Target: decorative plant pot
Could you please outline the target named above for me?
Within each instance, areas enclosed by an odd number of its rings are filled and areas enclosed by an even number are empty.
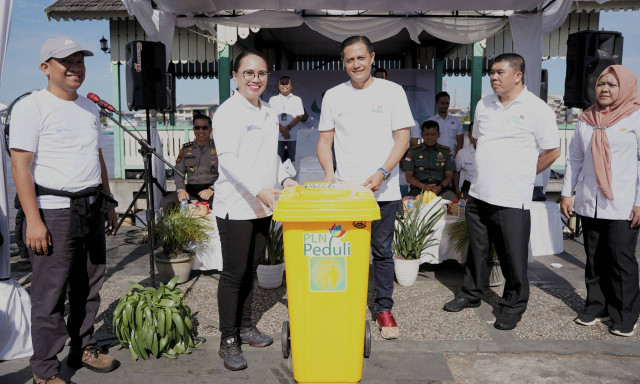
[[[260,287],[266,289],[273,289],[281,287],[283,278],[284,263],[273,265],[264,265],[260,264],[257,269],[257,273],[258,281]]]
[[[160,281],[166,284],[175,276],[179,276],[177,283],[183,283],[188,281],[195,255],[192,251],[185,251],[184,253],[185,257],[177,258],[165,258],[160,255],[155,257],[156,266]]]
[[[502,285],[505,281],[505,279],[502,273],[500,264],[499,262],[497,263],[490,263],[491,270],[490,271],[489,282],[489,286],[492,287],[496,287]]]
[[[396,280],[400,285],[405,286],[409,286],[413,285],[417,278],[420,263],[420,259],[407,260],[402,258],[394,257],[394,265]]]

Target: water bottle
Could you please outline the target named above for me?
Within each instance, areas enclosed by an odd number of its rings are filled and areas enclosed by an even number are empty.
[[[184,213],[187,213],[188,211],[188,204],[186,199],[184,197],[181,201],[180,206],[180,211]]]
[[[466,200],[466,197],[461,197],[458,202],[458,217],[459,217],[463,219],[465,218]]]

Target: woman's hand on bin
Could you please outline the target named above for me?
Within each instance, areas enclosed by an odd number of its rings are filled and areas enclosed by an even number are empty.
[[[299,183],[291,178],[286,178],[283,182],[282,184],[284,188],[292,187],[295,186],[299,185]]]
[[[264,188],[260,190],[260,191],[257,195],[258,199],[266,206],[270,208],[269,209],[273,210],[275,206],[276,203],[275,196],[279,194],[282,191],[275,189],[268,188]]]

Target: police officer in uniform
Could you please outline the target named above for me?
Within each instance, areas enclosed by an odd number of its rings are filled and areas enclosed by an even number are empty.
[[[163,198],[162,205],[164,213],[173,205],[178,204],[184,197],[187,201],[196,200],[212,204],[214,192],[214,184],[218,177],[218,159],[214,142],[211,138],[212,127],[210,118],[205,115],[194,116],[193,127],[196,140],[184,144],[176,161],[176,169],[185,174],[188,183],[178,174],[174,175],[176,190]]]
[[[448,187],[453,178],[455,167],[453,156],[449,147],[437,143],[440,133],[438,123],[431,120],[423,122],[421,132],[423,143],[410,149],[405,160],[404,169],[407,181],[410,185],[409,196],[415,196],[419,194],[423,191],[432,191],[437,195],[449,200],[455,200],[459,197],[452,191]]]

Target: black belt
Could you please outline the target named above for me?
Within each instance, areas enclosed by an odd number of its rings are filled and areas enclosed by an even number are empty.
[[[70,198],[71,220],[71,232],[81,236],[88,234],[89,221],[91,209],[97,209],[105,214],[110,210],[118,206],[118,202],[106,192],[102,185],[88,188],[75,192],[57,190],[48,188],[35,184],[35,191],[37,196],[46,195],[52,195]],[[90,196],[95,196],[96,200],[93,204],[89,204]],[[19,209],[22,209],[20,205]]]

